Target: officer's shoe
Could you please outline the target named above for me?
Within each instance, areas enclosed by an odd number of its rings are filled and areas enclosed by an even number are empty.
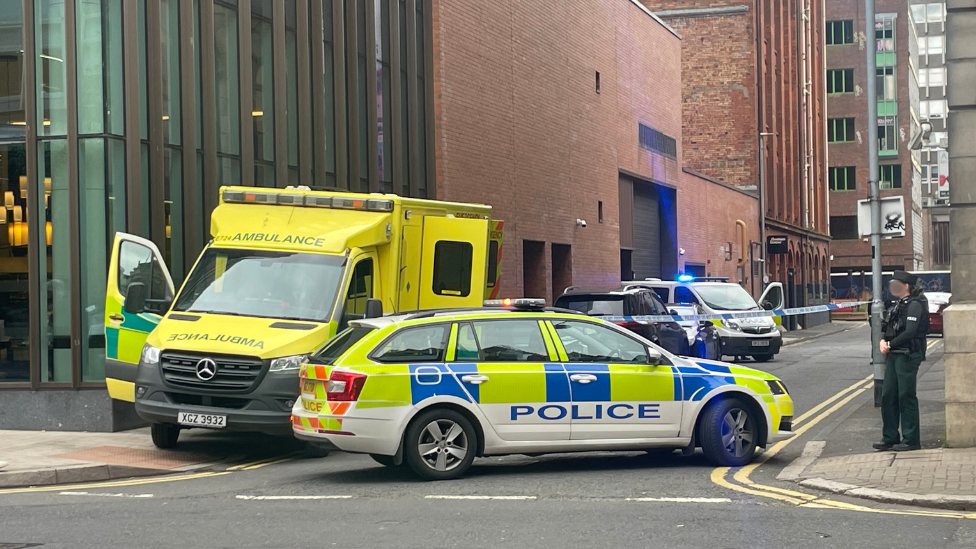
[[[894,445],[882,442],[878,442],[871,445],[876,451],[887,451],[891,450]]]
[[[922,447],[918,444],[914,444],[900,443],[891,447],[891,449],[897,452],[909,451],[918,450]]]

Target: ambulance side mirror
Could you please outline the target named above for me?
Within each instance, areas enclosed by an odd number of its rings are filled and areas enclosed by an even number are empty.
[[[662,355],[660,352],[652,348],[647,348],[648,356],[648,364],[652,366],[656,366],[661,363]]]
[[[368,299],[366,302],[366,306],[365,317],[366,319],[381,318],[383,315],[382,301],[378,299]]]
[[[128,287],[124,302],[124,310],[130,314],[139,314],[145,312],[146,302],[146,287],[144,283],[140,282],[131,282]]]

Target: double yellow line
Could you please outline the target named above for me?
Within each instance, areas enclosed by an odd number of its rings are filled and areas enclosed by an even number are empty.
[[[794,422],[796,437],[775,444],[762,454],[752,463],[736,470],[732,476],[733,483],[726,478],[732,468],[724,467],[714,469],[710,476],[712,482],[725,488],[754,496],[768,498],[795,505],[810,508],[828,508],[852,511],[886,514],[976,519],[976,513],[962,513],[914,510],[895,510],[881,509],[827,499],[802,492],[756,483],[749,477],[757,468],[780,452],[799,437],[824,420],[873,387],[873,374],[847,387],[798,417]],[[928,344],[929,350],[939,341],[935,340]]]

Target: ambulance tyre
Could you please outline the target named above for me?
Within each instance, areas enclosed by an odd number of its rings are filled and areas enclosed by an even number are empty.
[[[738,398],[728,398],[711,402],[702,413],[699,425],[699,439],[706,459],[713,465],[734,467],[743,466],[752,460],[756,450],[759,431],[756,418],[754,418],[753,408]]]
[[[376,462],[386,467],[396,467],[395,460],[395,456],[391,456],[376,454],[369,454],[372,459]]]
[[[170,449],[177,445],[180,429],[177,425],[162,423],[153,423],[151,426],[151,437],[155,446],[162,449]]]
[[[445,480],[457,478],[463,475],[471,465],[478,447],[477,432],[468,419],[459,412],[444,408],[436,408],[423,412],[415,417],[405,432],[404,441],[404,459],[415,473],[427,480]]]

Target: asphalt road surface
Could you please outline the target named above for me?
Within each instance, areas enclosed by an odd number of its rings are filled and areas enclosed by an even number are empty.
[[[418,481],[408,470],[384,468],[365,456],[337,453],[322,459],[301,458],[292,453],[237,469],[171,478],[141,479],[79,487],[0,493],[0,549],[34,543],[47,548],[146,547],[150,548],[339,547],[345,548],[508,547],[528,548],[561,547],[815,548],[971,547],[976,545],[976,519],[821,495],[775,479],[777,473],[798,456],[809,438],[827,435],[852,409],[863,409],[872,393],[854,391],[809,415],[807,431],[750,472],[753,487],[734,479],[735,471],[714,470],[699,456],[628,453],[599,453],[479,459],[465,479],[434,483]],[[785,348],[775,361],[760,366],[785,380],[797,404],[797,417],[871,375],[867,325],[851,324],[851,330]],[[789,493],[820,495],[819,503],[790,497]],[[941,359],[940,344],[929,352],[929,364]]]

